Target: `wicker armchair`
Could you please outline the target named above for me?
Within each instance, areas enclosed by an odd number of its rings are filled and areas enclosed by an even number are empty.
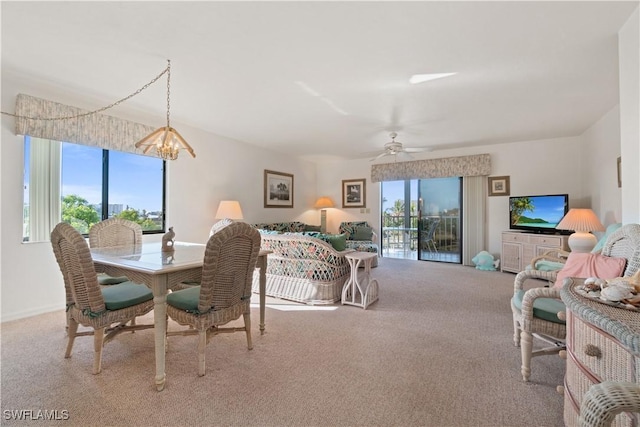
[[[517,274],[514,283],[514,295],[511,301],[514,329],[514,345],[521,347],[522,362],[521,371],[524,381],[528,381],[531,373],[531,357],[557,353],[565,348],[566,326],[563,315],[565,310],[564,305],[560,299],[560,289],[551,287],[536,287],[526,290],[524,285],[530,279],[537,279],[553,283],[557,275],[557,271],[526,270]],[[611,233],[607,239],[602,250],[602,255],[627,259],[623,276],[632,276],[640,267],[640,224],[629,224]],[[551,347],[541,349],[533,352],[533,336],[551,344]]]
[[[64,358],[70,358],[74,341],[77,336],[94,335],[94,356],[93,373],[98,374],[101,370],[101,359],[103,346],[121,332],[152,328],[153,325],[126,326],[127,322],[152,310],[154,305],[152,292],[145,286],[128,282],[121,283],[104,289],[99,286],[90,251],[86,241],[80,233],[67,223],[59,223],[51,233],[51,244],[58,264],[62,273],[67,294],[71,300],[67,301],[68,323],[68,342]],[[93,331],[78,332],[78,324],[93,328]]]
[[[89,229],[89,244],[91,248],[98,248],[119,246],[128,245],[140,245],[142,242],[142,229],[140,225],[132,221],[120,218],[114,217],[95,224]],[[113,277],[103,273],[98,274],[98,280],[101,285],[108,285],[121,283],[129,280],[126,276]]]
[[[615,416],[623,412],[640,412],[640,385],[635,383],[623,382],[612,382],[610,381],[592,385],[584,396],[580,409],[579,424],[582,427],[605,427],[610,426],[613,421]]]
[[[202,274],[201,285],[173,292],[167,296],[167,315],[180,324],[190,326],[190,329],[168,333],[167,335],[189,335],[198,334],[198,376],[204,376],[206,372],[205,361],[205,347],[211,336],[224,332],[245,331],[248,348],[252,350],[250,312],[250,302],[253,273],[260,248],[261,240],[259,232],[248,224],[240,222],[232,222],[216,228],[206,245]],[[220,327],[242,316],[244,318],[244,327]]]

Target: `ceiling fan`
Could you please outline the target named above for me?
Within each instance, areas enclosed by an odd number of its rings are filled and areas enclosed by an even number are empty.
[[[389,156],[391,155],[395,156],[399,154],[412,158],[412,156],[407,153],[429,151],[429,148],[408,147],[404,147],[402,143],[395,140],[398,133],[392,132],[390,133],[391,141],[386,143],[383,148],[383,151],[374,158],[370,159],[370,161],[374,161],[385,156]]]

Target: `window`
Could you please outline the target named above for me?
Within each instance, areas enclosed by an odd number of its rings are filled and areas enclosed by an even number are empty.
[[[23,241],[47,241],[52,228],[60,221],[67,222],[83,234],[87,234],[91,226],[97,222],[115,216],[125,218],[141,224],[144,234],[164,232],[165,183],[164,162],[158,158],[70,143],[53,141],[25,136],[25,166],[24,183],[25,193],[24,206]]]

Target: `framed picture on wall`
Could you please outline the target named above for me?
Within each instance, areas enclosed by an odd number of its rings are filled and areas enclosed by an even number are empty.
[[[510,176],[497,176],[495,177],[488,177],[489,191],[489,196],[510,196]]]
[[[290,174],[268,170],[264,170],[264,207],[267,208],[275,207],[282,208],[293,208],[294,204],[294,176]]]
[[[352,180],[342,180],[342,208],[366,208],[366,179],[356,179]]]

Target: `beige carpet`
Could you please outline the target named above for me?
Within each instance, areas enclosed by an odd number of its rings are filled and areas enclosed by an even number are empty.
[[[533,358],[532,383],[521,382],[519,350],[512,343],[512,319],[509,305],[514,274],[477,271],[472,267],[384,258],[372,273],[380,282],[380,300],[366,310],[351,306],[308,307],[269,298],[266,319],[267,333],[259,335],[257,306],[252,310],[254,350],[247,351],[244,333],[217,335],[207,349],[207,376],[197,377],[196,337],[171,337],[167,357],[167,387],[162,393],[154,390],[153,330],[121,335],[104,349],[102,374],[91,375],[93,351],[91,338],[77,338],[72,359],[63,359],[66,341],[63,310],[1,325],[1,425],[205,426],[547,426],[562,426],[562,397],[554,389],[563,381],[564,363],[557,355]],[[30,410],[34,419],[43,409],[69,415],[68,421],[13,420],[11,411]]]

